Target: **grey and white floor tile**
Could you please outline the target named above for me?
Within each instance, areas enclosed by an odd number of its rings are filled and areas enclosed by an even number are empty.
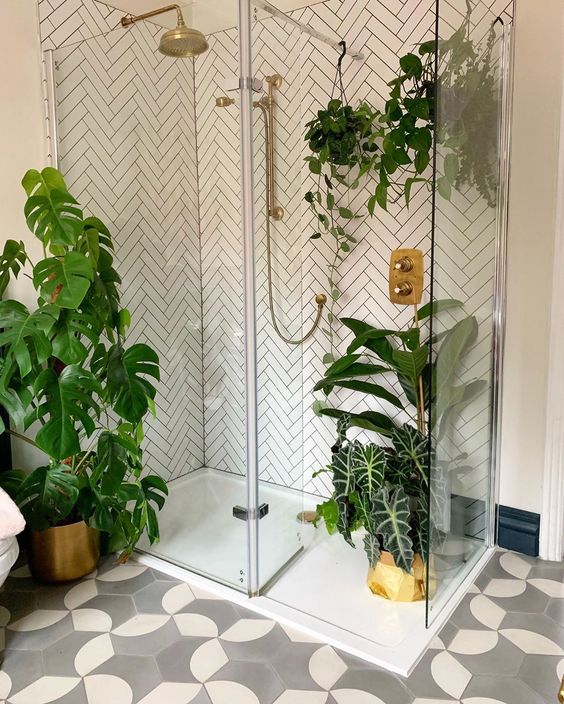
[[[137,563],[119,567],[106,560],[97,572],[76,583],[57,587],[37,586],[24,566],[15,569],[0,592],[0,642],[6,643],[0,673],[0,704],[295,704],[545,704],[553,702],[564,671],[564,564],[545,562],[507,552],[497,552],[409,678],[401,678],[236,605],[214,597]]]

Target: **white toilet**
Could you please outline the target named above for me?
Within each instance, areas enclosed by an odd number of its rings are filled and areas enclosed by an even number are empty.
[[[19,547],[16,536],[0,540],[0,586],[3,585],[11,569],[18,557],[19,553]]]

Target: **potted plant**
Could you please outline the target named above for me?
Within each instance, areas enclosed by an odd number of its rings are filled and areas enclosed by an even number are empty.
[[[394,414],[371,410],[354,413],[317,402],[314,409],[317,414],[337,418],[338,435],[330,465],[321,471],[331,473],[334,490],[330,499],[317,507],[318,518],[323,518],[329,533],[339,532],[350,545],[354,547],[353,532],[364,528],[364,546],[369,562],[368,584],[373,592],[397,601],[414,601],[424,598],[424,566],[427,560],[428,530],[434,530],[433,543],[440,539],[437,522],[428,523],[430,497],[432,510],[448,499],[448,483],[430,480],[429,462],[431,457],[425,423],[429,405],[441,396],[440,412],[432,414],[433,435],[441,435],[449,418],[484,391],[485,382],[478,379],[458,386],[455,382],[455,373],[461,357],[476,337],[478,321],[472,316],[464,317],[452,327],[440,334],[440,345],[434,361],[429,361],[429,340],[422,341],[420,323],[434,313],[462,306],[459,301],[448,299],[420,308],[411,325],[405,330],[380,329],[354,319],[341,320],[355,335],[344,356],[333,363],[315,387],[329,396],[335,388],[344,388],[362,393],[389,404],[394,408]],[[347,439],[347,431],[353,426],[375,433],[387,442],[378,443]],[[385,387],[371,380],[391,374],[395,377],[396,385]],[[397,423],[394,419],[399,409],[410,417],[409,422]]]
[[[0,300],[0,345],[4,350],[0,370],[0,402],[10,418],[11,428],[0,428],[43,451],[48,461],[28,474],[21,471],[0,472],[0,481],[19,506],[30,530],[30,565],[35,577],[45,581],[65,581],[83,576],[94,568],[99,557],[100,532],[107,536],[108,548],[125,561],[146,529],[151,543],[159,539],[157,510],[162,508],[168,488],[162,478],[143,472],[143,419],[149,410],[154,413],[155,380],[159,380],[158,355],[143,342],[126,346],[125,337],[132,318],[127,309],[120,307],[119,276],[114,267],[112,236],[99,218],[87,217],[68,191],[62,175],[52,167],[41,171],[29,170],[21,181],[28,197],[24,210],[28,227],[43,245],[43,259],[33,264],[22,242],[8,240],[0,260],[0,296],[4,293],[11,277],[28,275],[37,293],[38,309],[30,311],[19,300]]]

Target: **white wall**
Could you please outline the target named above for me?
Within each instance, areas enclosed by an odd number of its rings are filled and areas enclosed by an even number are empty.
[[[517,0],[515,75],[508,253],[507,330],[503,410],[500,500],[502,504],[535,512],[541,512],[542,477],[544,457],[549,325],[553,245],[556,222],[556,196],[560,113],[564,47],[562,36],[563,0],[543,0],[541,8],[537,0]]]
[[[24,240],[30,254],[41,253],[39,242],[27,231],[23,214],[25,194],[20,184],[21,178],[28,168],[42,168],[45,158],[43,110],[43,101],[41,88],[40,47],[38,29],[36,0],[0,0],[0,88],[2,97],[0,103],[0,157],[2,165],[0,172],[0,207],[2,215],[0,242],[2,249],[7,239]],[[24,300],[29,305],[33,304],[33,290],[27,279],[21,279],[9,289],[8,295]],[[15,467],[35,463],[26,447],[23,457],[21,444],[16,442],[13,446]]]

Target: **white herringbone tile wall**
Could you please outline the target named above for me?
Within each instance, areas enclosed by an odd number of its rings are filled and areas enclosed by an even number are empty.
[[[116,14],[99,2],[62,1],[49,15],[44,12],[55,3],[51,0],[42,0],[42,11],[47,43],[60,36],[66,45],[55,51],[56,69],[55,73],[59,138],[59,162],[70,190],[88,213],[98,215],[113,232],[118,266],[122,279],[122,299],[134,317],[129,342],[143,341],[153,346],[160,356],[161,372],[156,418],[147,418],[145,466],[171,479],[204,465],[203,428],[200,242],[198,209],[193,62],[175,61],[159,54],[156,50],[161,29],[148,22],[100,36],[100,32],[115,24]],[[71,31],[79,19],[90,18],[76,44],[77,33]],[[93,35],[84,41],[87,30]]]
[[[210,35],[210,50],[195,62],[171,61],[155,53],[159,29],[147,23],[129,32],[118,31],[58,51],[57,93],[61,140],[61,165],[72,189],[89,210],[102,211],[114,228],[121,267],[125,274],[124,297],[138,320],[131,337],[147,339],[161,352],[164,370],[157,421],[148,429],[148,454],[165,476],[174,477],[201,465],[241,474],[245,473],[244,362],[239,123],[239,105],[216,109],[215,98],[233,88],[238,72],[238,36],[236,28]],[[275,308],[283,330],[293,338],[309,329],[315,313],[314,294],[327,290],[327,272],[333,253],[329,240],[309,241],[313,226],[302,196],[314,183],[304,164],[304,125],[331,96],[337,52],[277,19],[259,17],[253,23],[253,74],[259,79],[277,71],[285,78],[278,96],[276,124],[277,193],[287,215],[282,223],[273,223],[273,267]],[[331,489],[323,479],[310,476],[328,461],[334,438],[334,423],[312,415],[312,387],[324,372],[323,358],[329,343],[320,331],[302,347],[289,346],[274,335],[267,302],[264,199],[264,129],[257,109],[254,134],[257,279],[259,446],[261,479],[323,495]],[[344,76],[349,102],[364,100],[381,109],[388,93],[387,83],[397,72],[398,57],[432,35],[434,0],[329,0],[294,14],[316,29],[342,38],[365,53],[365,62],[344,61]],[[406,324],[411,313],[389,304],[387,293],[389,253],[401,245],[430,250],[431,204],[429,193],[422,189],[414,193],[409,211],[400,204],[354,225],[359,244],[338,270],[342,297],[335,306],[334,315],[356,317],[384,327]],[[460,217],[456,228],[446,227],[440,273],[443,292],[472,302],[467,312],[480,313],[484,332],[468,359],[468,372],[477,377],[489,373],[487,311],[490,304],[492,268],[491,228],[496,214],[481,205],[477,194],[466,191],[453,200]],[[116,27],[120,14],[96,0],[39,0],[45,47],[62,46]],[[482,448],[489,421],[488,408],[482,405],[466,409],[458,439],[463,452]],[[330,401],[351,410],[366,409],[365,400],[351,391],[333,395]],[[476,24],[487,21],[509,7],[506,0],[482,2]],[[456,28],[464,1],[442,2],[444,17]],[[368,197],[368,189],[358,189],[349,205],[360,211]],[[479,487],[483,479],[484,456],[480,458],[481,472],[464,480]],[[337,347],[343,350],[347,339],[344,328],[336,326]],[[461,256],[456,275],[447,267],[457,252]]]

